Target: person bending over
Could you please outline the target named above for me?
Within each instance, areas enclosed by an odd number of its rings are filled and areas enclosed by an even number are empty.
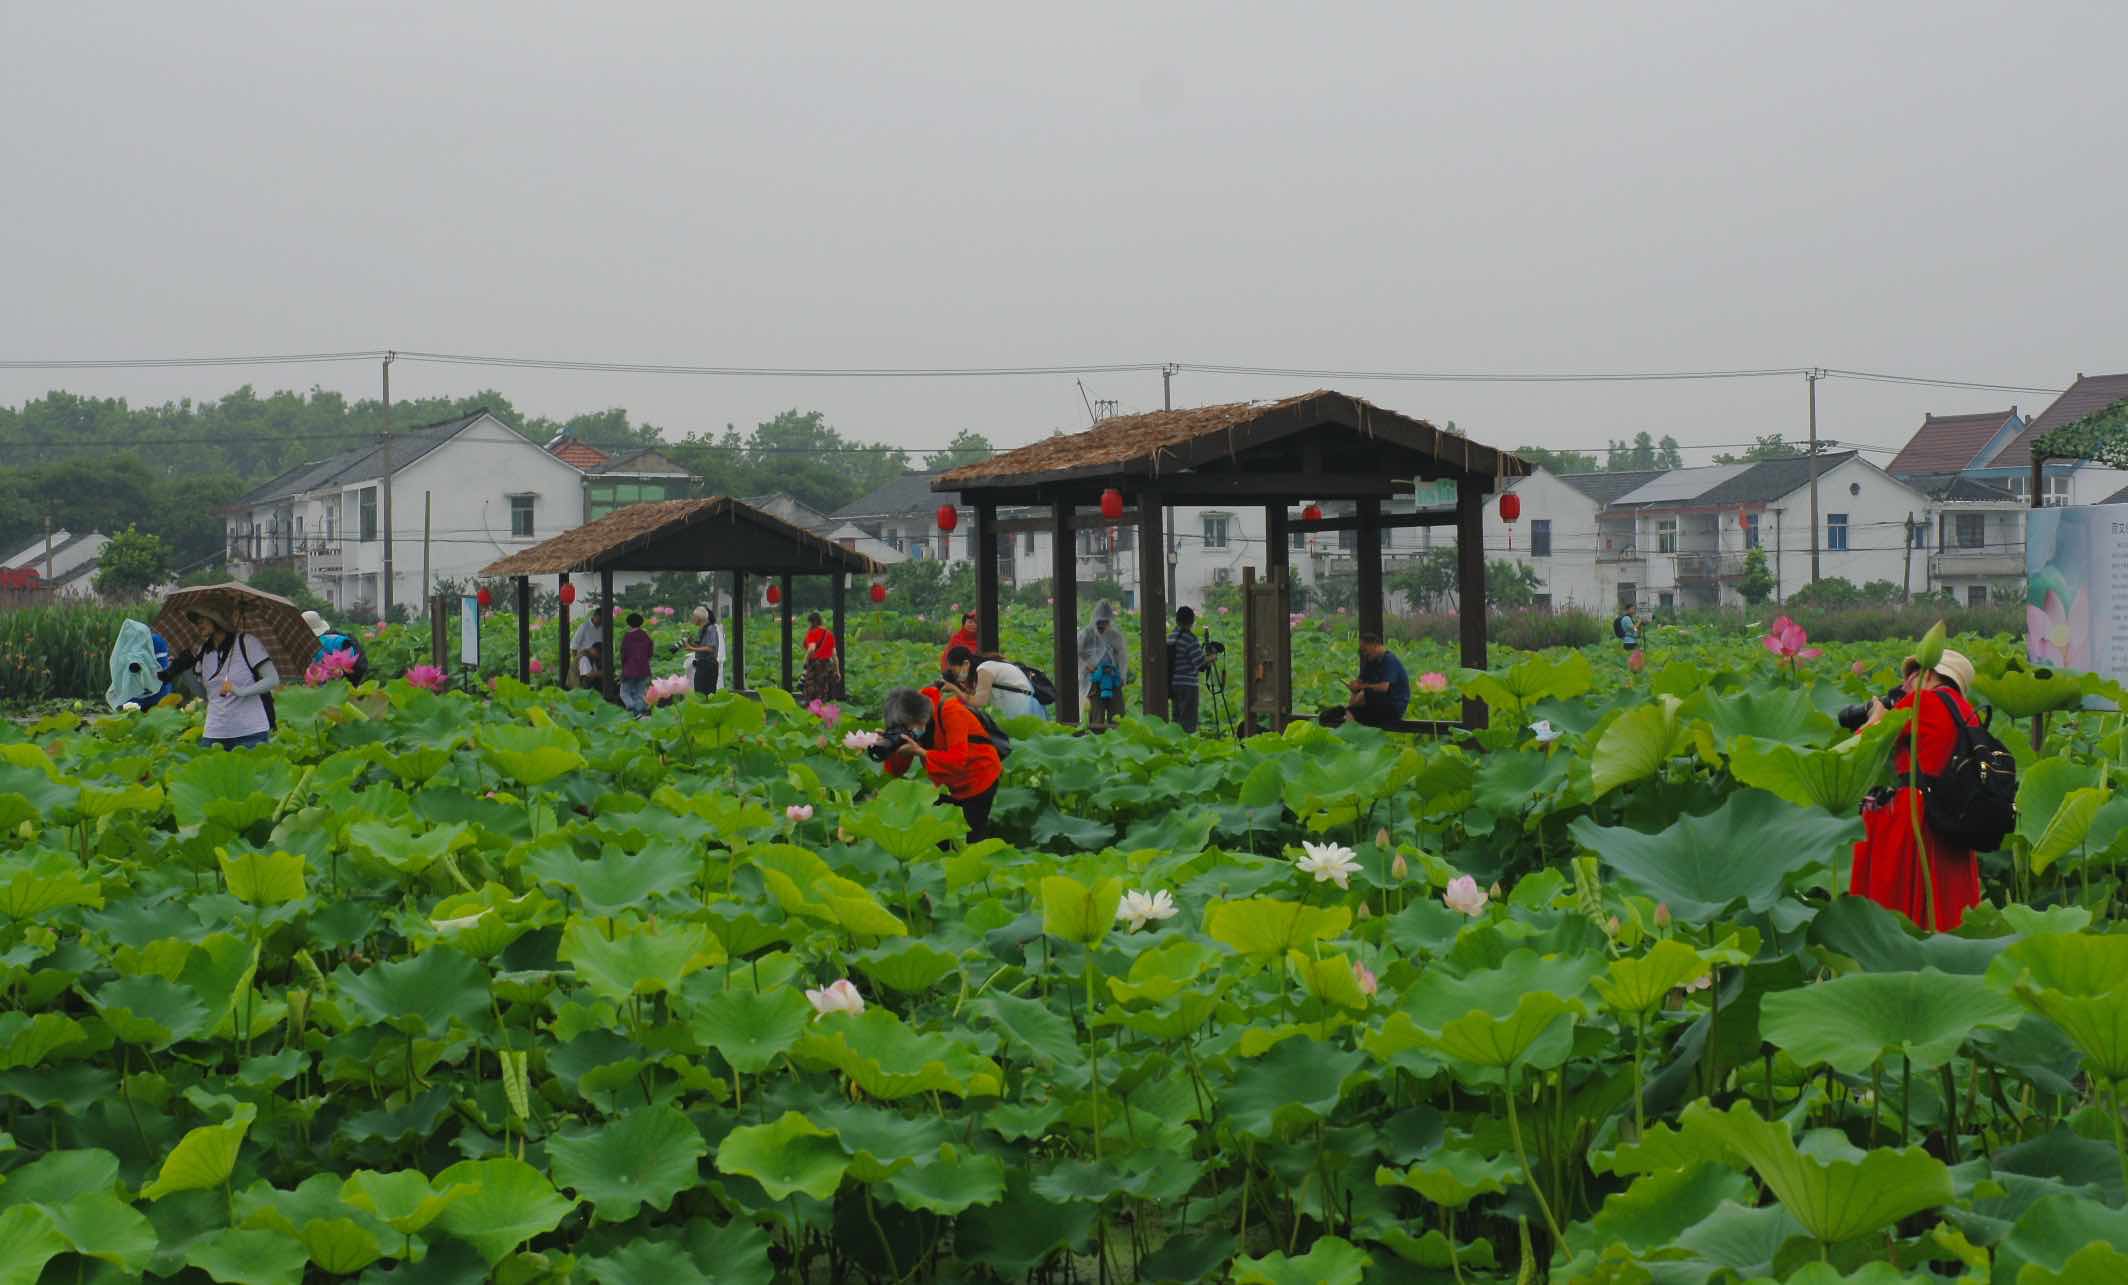
[[[959,698],[932,686],[920,690],[902,687],[888,693],[883,712],[885,738],[877,749],[886,752],[882,764],[888,774],[899,777],[917,763],[942,793],[942,803],[961,808],[969,827],[967,842],[974,843],[988,836],[990,815],[1002,776],[1002,759],[976,716]]]

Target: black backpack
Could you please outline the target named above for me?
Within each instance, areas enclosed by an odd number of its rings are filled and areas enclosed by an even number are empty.
[[[1013,749],[1011,737],[986,709],[968,705],[963,701],[963,707],[975,717],[983,730],[983,735],[968,738],[974,742],[991,744],[996,750],[1001,762],[1009,757]],[[942,720],[943,703],[952,697],[942,697],[937,703],[938,718]]]
[[[1613,625],[1615,637],[1622,639],[1626,636],[1626,632],[1624,624],[1624,617],[1622,614],[1614,617]]]
[[[1997,852],[2016,824],[2017,765],[2011,754],[1987,728],[1993,708],[1978,727],[1964,721],[1948,692],[1939,692],[1957,727],[1958,741],[1942,773],[1920,778],[1926,826],[1950,845],[1979,852]]]
[[[1046,673],[1039,669],[1020,662],[1010,662],[1024,674],[1029,683],[1030,693],[1037,702],[1045,706],[1055,706],[1057,699],[1057,693],[1054,683]]]

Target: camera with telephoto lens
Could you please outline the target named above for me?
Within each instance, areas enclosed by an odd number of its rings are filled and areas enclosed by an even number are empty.
[[[917,735],[912,729],[905,727],[888,727],[883,730],[881,741],[867,748],[866,753],[875,762],[885,764],[892,755],[901,750],[904,742],[919,743]]]
[[[1851,733],[1860,731],[1868,720],[1870,712],[1869,703],[1847,705],[1840,710],[1836,717],[1842,729]],[[1906,696],[1906,690],[1903,685],[1895,684],[1878,698],[1888,709]]]

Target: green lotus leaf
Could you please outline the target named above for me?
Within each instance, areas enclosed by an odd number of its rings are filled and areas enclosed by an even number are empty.
[[[586,766],[577,737],[560,727],[490,724],[480,728],[476,736],[480,753],[505,776],[524,787],[536,789]]]
[[[231,895],[249,905],[260,906],[278,905],[302,899],[307,893],[305,878],[305,858],[295,853],[248,851],[231,858],[225,852],[218,854],[218,861]]]
[[[957,1215],[975,1206],[995,1204],[1004,1198],[1006,1186],[1004,1161],[993,1155],[960,1149],[949,1144],[941,1148],[936,1159],[899,1170],[886,1180],[886,1192],[895,1204],[944,1216]]]
[[[702,968],[721,963],[725,958],[722,946],[703,923],[645,923],[630,916],[610,921],[610,938],[604,925],[573,916],[564,929],[558,959],[571,965],[578,976],[597,996],[621,1002],[638,996],[659,994],[675,988],[686,976]]]
[[[957,809],[937,807],[938,789],[919,777],[891,781],[863,805],[844,814],[841,824],[851,835],[870,840],[905,863],[936,859],[940,846],[967,834],[966,820]]]
[[[18,1011],[0,1014],[0,1069],[38,1066],[50,1054],[87,1039],[87,1031],[72,1018],[58,1013],[40,1013],[33,1016]]]
[[[1039,1001],[1006,994],[988,994],[968,1005],[970,1015],[992,1021],[1001,1036],[1000,1056],[1013,1061],[1067,1068],[1084,1067],[1086,1052],[1071,1021]]]
[[[1363,1011],[1369,1006],[1367,996],[1361,991],[1352,962],[1343,955],[1331,951],[1319,957],[1295,949],[1287,954],[1288,971],[1312,997],[1325,1004],[1353,1011]]]
[[[788,1111],[771,1124],[738,1127],[729,1132],[716,1150],[716,1166],[722,1172],[752,1178],[762,1186],[772,1200],[782,1200],[799,1191],[817,1200],[831,1200],[850,1162],[833,1131],[820,1128],[798,1112]]]
[[[694,745],[701,748],[721,748],[740,744],[762,732],[767,724],[766,712],[760,702],[734,693],[721,693],[707,700],[686,702],[679,708],[679,720]]]
[[[1754,912],[1768,912],[1781,897],[1788,877],[1831,863],[1859,833],[1859,822],[1805,812],[1764,791],[1747,790],[1731,794],[1710,814],[1682,816],[1655,834],[1626,827],[1602,827],[1588,817],[1577,818],[1568,828],[1576,841],[1599,856],[1605,864],[1689,921],[1714,920],[1740,901]]]
[[[2015,661],[1998,673],[1977,672],[1975,684],[1979,698],[1998,712],[2013,718],[2031,718],[2043,713],[2080,706],[2086,687],[2083,675],[2064,670],[2030,669]]]
[[[725,990],[690,1004],[688,1027],[696,1040],[715,1049],[738,1073],[760,1074],[794,1046],[816,1014],[805,998],[796,988],[782,987],[763,993],[737,989]]]
[[[583,1130],[565,1131],[548,1139],[547,1148],[555,1180],[593,1205],[597,1222],[623,1222],[635,1217],[645,1203],[661,1212],[669,1208],[673,1197],[700,1184],[699,1159],[710,1151],[699,1130],[684,1114],[670,1106],[643,1107]]]
[[[583,1270],[596,1285],[690,1285],[694,1282],[708,1283],[713,1281],[684,1247],[676,1243],[633,1239],[611,1254],[586,1258],[582,1264]]]
[[[645,911],[660,898],[686,892],[702,872],[699,856],[671,843],[653,843],[631,856],[609,847],[598,859],[584,860],[565,850],[543,849],[525,863],[525,870],[542,881],[569,890],[577,897],[576,909],[589,916],[605,918],[630,910]]]
[[[344,966],[331,975],[338,992],[368,1020],[385,1024],[404,1034],[441,1038],[455,1025],[473,1026],[486,1016],[489,1009],[488,972],[480,963],[447,946],[436,946],[409,958],[374,965],[357,974]]]
[[[194,1240],[186,1248],[184,1261],[224,1285],[300,1285],[310,1254],[300,1242],[278,1231],[223,1229]]]
[[[129,1275],[141,1275],[157,1249],[158,1239],[150,1220],[106,1189],[86,1192],[61,1203],[40,1204],[56,1229],[76,1254],[102,1261]]]
[[[852,963],[868,977],[887,988],[907,994],[919,994],[929,989],[959,968],[959,957],[921,940],[908,939],[879,946],[852,956]]]
[[[72,906],[99,908],[104,905],[100,882],[83,876],[76,864],[63,857],[43,856],[29,859],[0,859],[0,914],[17,921],[38,918],[54,910]]]
[[[79,810],[83,817],[91,820],[128,813],[155,813],[160,811],[165,801],[165,791],[158,785],[133,785],[115,788],[100,787],[92,784],[85,784],[80,787]]]
[[[171,771],[165,781],[173,814],[180,826],[192,831],[210,823],[238,833],[270,818],[295,785],[296,769],[277,753],[263,752],[243,755],[200,754]]]
[[[1309,947],[1313,942],[1341,936],[1351,923],[1352,912],[1344,906],[1316,907],[1274,898],[1248,898],[1213,904],[1207,916],[1206,934],[1244,955],[1265,959],[1278,959],[1291,950]]]
[[[1260,1258],[1239,1258],[1233,1263],[1233,1285],[1361,1285],[1367,1269],[1373,1262],[1372,1256],[1338,1236],[1326,1236],[1317,1240],[1308,1252],[1295,1258],[1279,1251]]]
[[[1708,961],[1695,949],[1678,940],[1665,938],[1655,941],[1644,955],[1611,960],[1606,973],[1594,977],[1590,983],[1607,1006],[1629,1017],[1645,1016],[1663,1003],[1671,991],[1709,976],[1711,970]]]
[[[1687,1132],[1700,1132],[1719,1140],[1731,1154],[1750,1167],[1812,1238],[1827,1246],[1877,1232],[1912,1214],[1949,1204],[1957,1198],[1947,1167],[1919,1147],[1862,1152],[1848,1145],[1842,1158],[1827,1160],[1799,1149],[1786,1124],[1762,1120],[1748,1104],[1739,1103],[1723,1114],[1702,1101],[1687,1106],[1680,1119]]]
[[[2020,1003],[2056,1024],[2083,1055],[2090,1070],[2115,1081],[2128,1075],[2128,935],[2050,934],[2029,937],[2003,951],[1989,970],[1989,983],[2008,988]]]
[[[0,1209],[25,1204],[62,1205],[82,1195],[111,1192],[118,1184],[119,1160],[113,1153],[99,1149],[52,1151],[8,1174],[5,1183],[0,1185]]]
[[[1724,692],[1702,684],[1684,698],[1681,715],[1707,722],[1726,753],[1739,738],[1798,746],[1816,746],[1837,731],[1837,724],[1814,704],[1805,690],[1786,686],[1748,686]]]
[[[49,760],[39,754],[40,766],[30,768],[0,761],[0,822],[9,832],[26,823],[39,827],[70,825],[78,808],[80,793],[79,786],[58,780]]]
[[[1599,736],[1589,757],[1593,798],[1599,798],[1617,788],[1654,776],[1669,760],[1688,751],[1692,740],[1692,723],[1679,717],[1680,700],[1668,695],[1655,702],[1627,710],[1608,725]]]
[[[2106,1273],[2081,1275],[2071,1270],[2072,1263],[2084,1269],[2112,1261],[2108,1255],[2091,1251],[2102,1248],[2117,1254],[2128,1253],[2128,1211],[2115,1209],[2082,1195],[2061,1193],[2044,1196],[2023,1209],[2006,1239],[1997,1248],[1998,1269],[2008,1278],[2024,1282],[2062,1281],[2067,1282],[2117,1280],[2121,1277]]]
[[[1680,1235],[1699,1225],[1725,1203],[1754,1200],[1758,1189],[1751,1177],[1719,1164],[1704,1165],[1643,1175],[1623,1191],[1612,1193],[1590,1221],[1567,1228],[1568,1245],[1575,1250],[1601,1251],[1617,1243],[1637,1252],[1664,1248],[1675,1243]]]
[[[1842,818],[1852,816],[1867,791],[1883,783],[1885,770],[1894,749],[1897,735],[1909,719],[1904,710],[1867,728],[1861,735],[1844,739],[1829,748],[1815,749],[1740,736],[1732,742],[1728,767],[1738,780],[1802,807],[1815,808]]]
[[[1344,1098],[1347,1084],[1358,1076],[1367,1058],[1361,1052],[1341,1050],[1305,1036],[1284,1040],[1265,1055],[1237,1067],[1232,1084],[1219,1095],[1221,1109],[1229,1125],[1243,1136],[1261,1139],[1284,1137],[1329,1118]]]
[[[1894,1054],[1909,1059],[1916,1070],[1935,1069],[1955,1055],[1975,1029],[2012,1027],[2023,1011],[2017,1002],[1979,978],[1929,971],[1854,974],[1763,996],[1759,1027],[1765,1039],[1785,1051],[1802,1067],[1828,1065],[1845,1074],[1858,1076]]]
[[[244,1138],[257,1113],[256,1107],[245,1102],[236,1108],[231,1118],[220,1123],[192,1128],[164,1159],[157,1178],[141,1190],[141,1197],[154,1202],[180,1192],[217,1188],[232,1174]]]
[[[73,1248],[43,1209],[34,1205],[22,1205],[0,1212],[0,1285],[35,1285],[50,1259]]]
[[[1853,960],[1869,972],[1909,972],[1932,968],[1945,973],[1985,975],[1993,958],[2013,940],[2010,936],[1975,938],[1945,934],[1917,935],[1918,929],[1902,915],[1862,897],[1842,896],[1820,911],[1809,927],[1812,942]],[[1977,922],[1981,907],[1968,915],[1968,922]],[[2018,931],[2047,931],[2026,927]]]
[[[1052,937],[1085,945],[1097,944],[1106,937],[1113,925],[1124,891],[1124,881],[1119,877],[1106,878],[1090,887],[1066,876],[1052,875],[1041,880],[1041,898],[1044,932]]]
[[[2109,791],[2094,787],[2070,790],[2047,820],[2033,844],[2030,856],[2031,871],[2034,876],[2044,873],[2052,864],[2082,845],[2091,831],[2100,809],[2109,797]]]
[[[1385,1166],[1376,1168],[1376,1186],[1400,1186],[1415,1191],[1433,1203],[1449,1208],[1461,1208],[1480,1195],[1502,1193],[1520,1176],[1519,1165],[1512,1156],[1499,1156],[1488,1159],[1475,1152],[1459,1148],[1443,1147],[1401,1171]]]
[[[1007,1173],[1005,1198],[997,1203],[971,1208],[956,1220],[956,1247],[963,1258],[986,1267],[1008,1280],[1022,1278],[1035,1266],[1061,1250],[1075,1250],[1090,1243],[1098,1211],[1095,1205],[1083,1202],[1055,1202],[1032,1192],[1029,1175],[1017,1166]]]
[[[475,959],[490,960],[528,932],[558,916],[557,904],[536,889],[516,897],[504,886],[490,882],[477,891],[450,896],[432,907],[427,918],[439,941]]]
[[[552,1231],[577,1203],[560,1195],[544,1175],[521,1160],[500,1157],[454,1164],[435,1176],[432,1184],[440,1191],[464,1185],[475,1189],[450,1203],[442,1212],[434,1226],[472,1246],[492,1268],[526,1240]]]
[[[363,821],[348,827],[348,842],[353,850],[406,876],[419,876],[450,853],[472,845],[477,840],[470,827],[462,823],[447,824],[419,831],[382,821]]]
[[[801,1063],[830,1066],[848,1077],[872,1097],[892,1101],[923,1093],[940,1092],[964,1098],[996,1095],[1002,1087],[1002,1071],[995,1063],[941,1033],[918,1034],[888,1010],[874,1007],[857,1016],[840,1016],[812,1024],[790,1054]]]
[[[2077,761],[2066,756],[2048,756],[2021,769],[2018,782],[2016,827],[2014,833],[2031,846],[2039,843],[2047,827],[2069,796],[2078,790],[2099,787],[2101,774],[2097,765]]]
[[[457,1201],[474,1193],[478,1189],[470,1184],[461,1184],[438,1189],[420,1171],[410,1170],[387,1173],[371,1170],[357,1170],[346,1179],[340,1191],[340,1199],[348,1205],[372,1215],[404,1236],[420,1232]]]

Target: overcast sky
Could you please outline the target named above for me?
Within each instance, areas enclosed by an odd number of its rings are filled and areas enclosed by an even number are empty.
[[[393,348],[634,361],[819,368],[1187,361],[1313,368],[1522,372],[1833,366],[2058,387],[2078,373],[2128,369],[2128,76],[2128,4],[1292,4],[840,5],[32,2],[0,4],[1,358],[86,358]],[[481,370],[406,363],[393,371],[400,397],[500,388],[524,410],[558,416],[620,404],[674,434],[816,407],[847,432],[923,448],[970,426],[1012,445],[1087,422],[1073,378],[753,379]],[[1644,428],[1695,446],[1805,429],[1802,378],[1702,384],[1502,385],[1336,381],[1335,386],[1498,444],[1588,448]],[[55,387],[144,401],[316,384],[374,396],[378,372],[371,366],[0,373],[0,402],[15,404]],[[2044,406],[2046,396],[1836,382],[1820,386],[1821,433],[1896,446],[1926,412]],[[1316,380],[1185,374],[1177,404],[1287,395]],[[1161,381],[1152,372],[1086,376],[1090,396],[1157,409]]]

